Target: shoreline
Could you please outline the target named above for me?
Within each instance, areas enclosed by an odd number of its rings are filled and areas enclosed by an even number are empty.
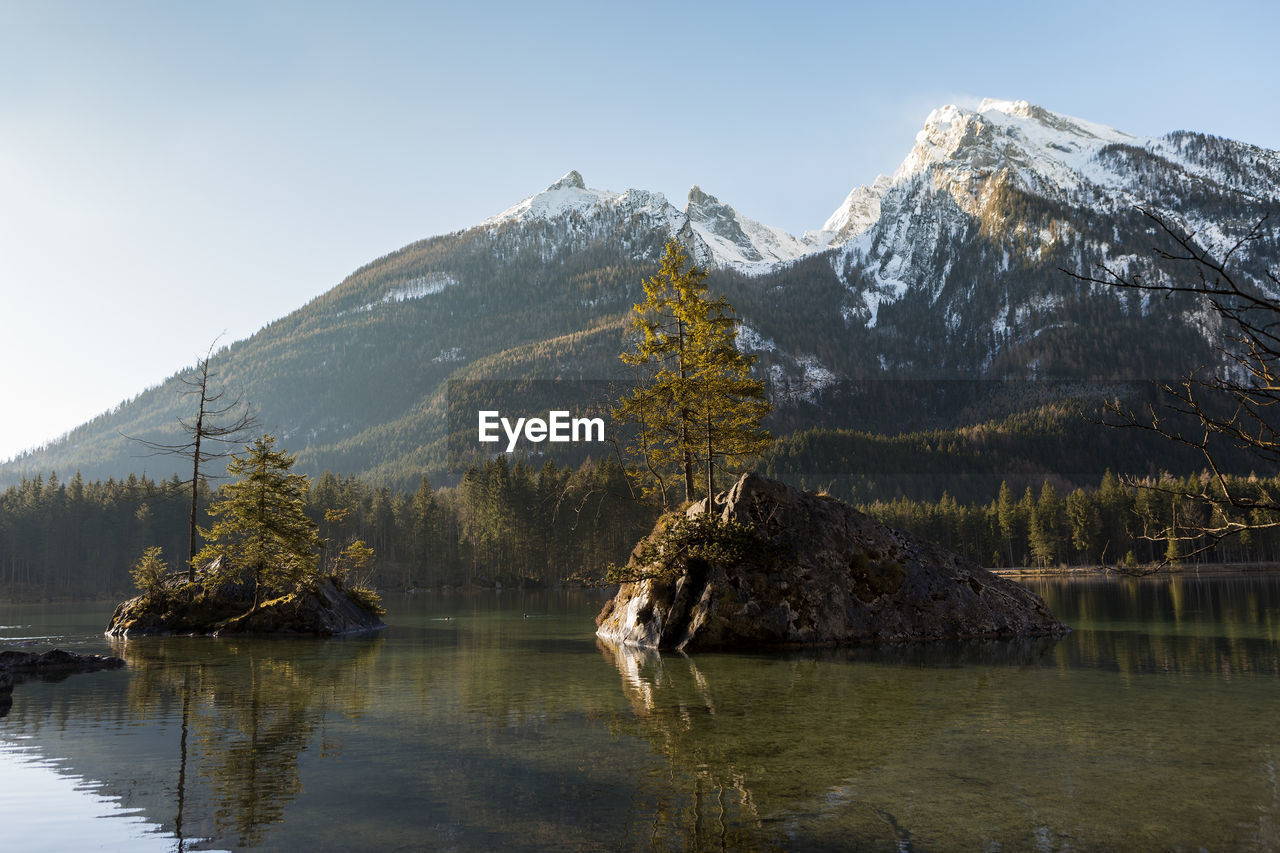
[[[998,568],[987,569],[993,574],[1012,579],[1037,578],[1061,578],[1088,577],[1135,578],[1184,575],[1213,576],[1280,573],[1280,563],[1267,562],[1263,563],[1213,563],[1184,565],[1142,566],[1132,569],[1106,565]]]
[[[1162,566],[1141,566],[1132,570],[1106,565],[996,568],[985,568],[993,574],[1012,579],[1055,578],[1135,578],[1182,575],[1214,576],[1280,573],[1280,562],[1259,563],[1215,563]],[[570,589],[591,589],[589,585],[570,583],[561,584],[550,583],[541,587],[499,587],[472,585],[379,590],[388,594],[412,596],[424,595],[467,594],[484,592],[513,593],[524,591],[548,591]],[[0,607],[22,605],[115,604],[121,599],[110,597],[17,597],[0,598]]]

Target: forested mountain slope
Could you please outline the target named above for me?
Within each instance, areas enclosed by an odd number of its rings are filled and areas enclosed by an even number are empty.
[[[450,380],[623,379],[626,317],[669,236],[679,236],[712,271],[711,288],[729,297],[744,321],[739,345],[756,353],[776,406],[775,433],[811,428],[889,432],[953,428],[1008,417],[1028,394],[1021,384],[965,393],[946,405],[915,405],[932,394],[927,380],[1072,380],[1047,387],[1085,399],[1118,393],[1118,380],[1169,377],[1215,359],[1222,332],[1198,305],[1179,299],[1148,299],[1076,281],[1060,270],[1091,271],[1101,263],[1158,277],[1186,275],[1174,262],[1156,260],[1152,248],[1170,245],[1136,206],[1162,212],[1214,249],[1228,246],[1269,213],[1260,238],[1234,257],[1249,278],[1280,261],[1280,154],[1189,131],[1145,139],[1020,102],[985,102],[977,111],[947,106],[932,113],[898,172],[853,191],[822,228],[798,237],[748,218],[696,186],[682,211],[657,192],[591,190],[576,172],[473,228],[420,241],[373,261],[306,305],[214,355],[219,383],[250,401],[263,426],[300,457],[300,471],[331,469],[409,488],[424,474],[450,479],[445,424]],[[0,485],[49,469],[96,479],[136,472],[163,479],[180,468],[173,457],[145,457],[124,435],[171,441],[178,417],[189,413],[177,375],[46,446],[0,466]],[[1025,406],[1045,404],[1032,393]]]

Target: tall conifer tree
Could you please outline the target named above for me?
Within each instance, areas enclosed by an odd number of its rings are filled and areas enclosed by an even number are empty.
[[[683,482],[685,500],[694,500],[697,490],[697,474],[700,468],[708,497],[714,493],[714,474],[718,460],[731,464],[766,450],[772,438],[759,425],[771,408],[765,397],[763,383],[749,376],[754,358],[736,350],[737,319],[724,297],[710,297],[706,285],[707,271],[692,264],[677,240],[668,240],[657,274],[644,282],[646,300],[633,306],[632,328],[638,337],[636,351],[622,353],[621,359],[638,370],[636,386],[614,411],[615,418],[637,425],[637,436],[629,449],[644,467],[638,473],[648,492],[666,502],[669,476],[674,472]]]

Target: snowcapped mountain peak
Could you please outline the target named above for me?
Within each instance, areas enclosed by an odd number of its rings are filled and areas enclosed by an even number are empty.
[[[1132,135],[1101,124],[1051,111],[1023,100],[1012,101],[986,98],[979,105],[977,113],[998,121],[1002,118],[1021,119],[1036,123],[1049,130],[1062,134],[1101,141],[1105,143],[1122,143],[1137,139]]]
[[[579,172],[573,169],[541,192],[526,199],[483,222],[482,226],[494,226],[510,221],[520,222],[535,219],[554,219],[574,212],[585,213],[596,207],[607,206],[620,199],[620,194],[612,191],[588,188]]]
[[[586,189],[585,183],[581,174],[575,170],[571,170],[548,187],[546,191],[549,192],[565,189],[577,189],[581,190]]]
[[[966,210],[975,201],[974,194],[988,178],[999,175],[1023,189],[1043,195],[1053,195],[1078,188],[1097,178],[1097,169],[1093,161],[1103,147],[1114,144],[1141,145],[1148,141],[1100,124],[1056,113],[1022,100],[1016,101],[985,99],[975,111],[951,104],[932,111],[917,136],[914,146],[893,177],[894,185],[928,174],[939,189],[949,188]]]
[[[990,98],[984,98],[977,109],[978,114],[990,111],[996,111],[1027,118],[1033,108],[1026,100],[1010,100]],[[1037,107],[1033,109],[1041,109]]]
[[[783,230],[769,226],[743,216],[729,206],[695,185],[689,191],[685,214],[688,228],[696,235],[695,254],[699,263],[713,263],[738,269],[744,272],[758,272],[779,262],[792,260],[812,250],[806,243]]]
[[[699,186],[695,185],[689,191],[685,213],[693,222],[704,225],[714,230],[734,231],[741,233],[737,221],[738,215],[732,207],[721,202],[715,197],[706,193]]]
[[[1035,188],[1047,181],[1036,173],[1047,163],[1052,176],[1047,183],[1060,183],[1086,163],[1103,143],[1132,138],[1111,129],[1054,113],[1025,101],[985,99],[975,111],[952,104],[932,110],[917,135],[914,147],[892,177],[881,175],[871,184],[854,188],[818,231],[806,232],[805,239],[814,251],[847,243],[870,230],[880,219],[883,204],[888,192],[921,176],[928,176],[939,189],[951,187],[961,207],[976,213],[975,184],[1006,169],[1026,178],[1023,183]],[[1071,164],[1058,163],[1068,157]]]
[[[764,259],[743,229],[736,211],[695,185],[689,191],[685,213],[691,226],[709,247],[713,256],[727,256],[734,261],[757,262]]]
[[[832,243],[842,243],[865,232],[880,219],[881,201],[892,182],[889,176],[879,175],[872,184],[857,187],[850,192],[844,201],[828,219],[819,232],[806,232],[805,239],[817,248],[822,248]]]
[[[685,239],[699,264],[730,268],[755,276],[807,255],[842,247],[845,256],[874,254],[885,261],[878,274],[888,292],[898,293],[909,283],[896,270],[910,267],[922,258],[945,265],[937,247],[976,222],[1001,222],[1010,192],[1070,205],[1112,205],[1130,210],[1136,203],[1169,207],[1171,198],[1185,194],[1189,182],[1206,182],[1273,198],[1280,161],[1274,152],[1238,149],[1240,144],[1184,133],[1155,139],[1135,136],[1108,126],[1051,111],[1028,101],[987,98],[974,108],[951,104],[932,110],[917,135],[913,147],[894,174],[853,189],[818,231],[807,231],[800,237],[748,218],[698,185],[691,187],[682,211],[660,193],[636,189],[619,192],[589,187],[579,172],[571,170],[543,190],[485,221],[482,227],[528,222],[546,235],[542,251],[560,251],[640,227]],[[1170,199],[1157,200],[1152,168],[1163,176]],[[1239,169],[1222,165],[1247,156],[1252,168]]]
[[[1079,121],[1050,111],[1037,105],[1032,104],[1025,100],[1012,100],[989,98],[984,98],[974,112],[981,114],[995,113],[1007,117],[1039,121],[1046,124],[1051,124],[1065,119],[1069,121]],[[998,119],[1000,116],[991,116]]]
[[[640,224],[689,241],[698,264],[731,267],[750,274],[765,272],[777,263],[791,260],[813,251],[809,245],[786,232],[746,218],[696,185],[690,190],[686,208],[682,213],[662,193],[636,189],[619,192],[588,187],[579,172],[571,171],[540,192],[482,222],[481,227],[492,228],[509,223],[564,222],[566,244],[616,233],[616,229]]]

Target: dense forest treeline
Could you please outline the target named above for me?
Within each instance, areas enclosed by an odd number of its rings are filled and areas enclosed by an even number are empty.
[[[610,561],[624,561],[637,540],[650,529],[657,511],[633,501],[625,475],[613,460],[588,461],[576,469],[560,468],[549,462],[537,469],[502,456],[468,471],[457,487],[433,488],[425,478],[414,492],[402,492],[326,472],[310,484],[306,508],[327,544],[322,560],[359,538],[376,551],[372,583],[392,589],[466,585],[482,586],[557,583],[596,573]],[[139,477],[85,483],[78,473],[69,483],[36,477],[0,493],[0,599],[119,597],[132,589],[129,571],[147,546],[160,545],[171,567],[178,567],[185,552],[189,493],[176,479],[158,482]],[[201,482],[200,524],[210,524],[205,511],[217,493]]]
[[[1208,539],[1197,532],[1211,523],[1205,504],[1179,497],[1176,493],[1196,493],[1210,483],[1207,473],[1177,478],[1167,475],[1146,479],[1141,486],[1128,485],[1108,470],[1094,489],[1059,490],[1052,478],[1043,480],[1038,490],[1029,485],[1019,494],[1002,482],[998,497],[987,503],[961,503],[945,493],[938,501],[895,500],[874,502],[861,508],[885,523],[927,538],[989,567],[1125,565],[1172,563],[1275,562],[1280,559],[1280,530],[1248,530],[1207,549]],[[1252,500],[1280,485],[1280,478],[1232,477],[1233,491]],[[1265,519],[1256,514],[1248,520],[1259,522]]]
[[[416,490],[402,492],[326,472],[311,483],[306,506],[333,554],[357,538],[374,547],[376,556],[371,582],[384,589],[552,584],[599,577],[610,562],[622,562],[656,518],[656,509],[634,501],[623,470],[613,460],[587,461],[574,470],[549,462],[538,468],[501,456],[470,469],[457,486],[434,488],[424,478]],[[934,540],[986,566],[1131,564],[1183,558],[1202,544],[1197,540],[1171,541],[1161,533],[1170,526],[1182,536],[1208,521],[1200,507],[1152,490],[1127,485],[1109,471],[1092,487],[1067,490],[1053,477],[1017,492],[1005,482],[994,500],[965,503],[945,494],[938,500],[892,499],[863,504],[860,508],[888,524]],[[79,474],[67,482],[36,477],[0,493],[0,599],[95,598],[122,596],[131,590],[129,570],[147,546],[160,545],[172,567],[186,551],[187,497],[177,480],[156,482],[145,478],[85,482]],[[1244,534],[1189,559],[1199,562],[1280,562],[1280,529]],[[1276,488],[1280,479],[1241,478],[1243,489]],[[1163,485],[1175,489],[1199,486],[1199,476],[1177,480],[1165,476]],[[201,483],[202,513],[216,493]]]

